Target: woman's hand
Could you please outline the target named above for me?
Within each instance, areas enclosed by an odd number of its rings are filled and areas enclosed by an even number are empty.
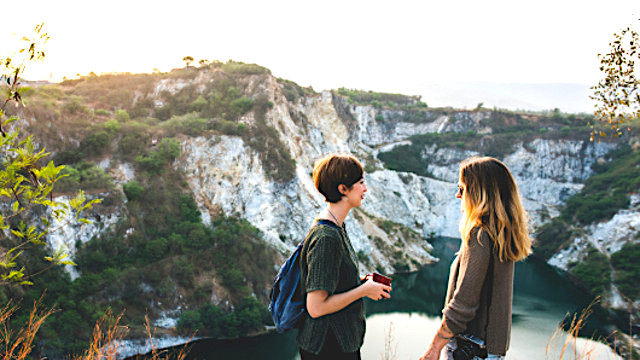
[[[418,359],[421,360],[439,360],[440,354],[441,351],[437,351],[435,348],[434,350],[433,343],[424,354]]]
[[[307,311],[312,318],[316,318],[339,311],[353,302],[366,296],[373,300],[379,300],[385,298],[390,298],[391,287],[383,284],[374,282],[371,276],[368,276],[363,284],[348,291],[331,295],[325,290],[317,290],[307,293],[306,301]]]
[[[436,334],[430,344],[428,349],[420,358],[420,360],[438,360],[440,357],[441,351],[450,340],[453,336],[453,333],[446,327],[446,323],[443,319],[443,324],[441,328],[438,329]],[[444,335],[438,335],[442,333]]]
[[[365,296],[375,301],[381,300],[382,299],[386,299],[390,298],[390,292],[392,291],[392,287],[381,283],[374,282],[371,276],[367,276],[367,280],[360,286]]]

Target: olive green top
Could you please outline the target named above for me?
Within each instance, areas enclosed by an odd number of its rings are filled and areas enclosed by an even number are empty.
[[[337,226],[322,224],[317,224],[310,229],[305,241],[300,258],[301,274],[301,280],[305,294],[317,290],[325,290],[330,295],[345,292],[360,285],[360,279],[356,254],[344,229]],[[299,332],[297,338],[300,347],[307,352],[318,354],[323,346],[329,326],[334,333],[342,352],[355,352],[359,350],[363,343],[365,331],[365,312],[363,299],[358,299],[340,311],[313,319],[307,313]]]

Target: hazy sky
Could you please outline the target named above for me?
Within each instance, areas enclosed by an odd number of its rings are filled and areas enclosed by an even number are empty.
[[[597,54],[606,51],[613,33],[628,25],[640,28],[640,4],[639,0],[579,1],[548,0],[422,1],[276,1],[209,0],[205,1],[119,1],[39,1],[21,0],[13,11],[5,9],[0,25],[0,59],[14,49],[15,35],[28,34],[35,25],[44,22],[51,39],[46,46],[47,56],[44,64],[32,65],[25,77],[32,79],[59,79],[92,72],[150,72],[155,68],[165,71],[183,66],[182,57],[189,55],[197,59],[235,60],[263,65],[271,70],[273,74],[319,90],[342,87],[422,95],[427,103],[448,91],[471,102],[483,101],[484,84],[581,84],[584,88],[597,83],[600,77]],[[467,83],[476,89],[465,92]]]

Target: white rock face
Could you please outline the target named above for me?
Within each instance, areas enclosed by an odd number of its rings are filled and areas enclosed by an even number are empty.
[[[612,217],[611,220],[594,224],[584,228],[585,232],[583,236],[574,238],[573,243],[568,247],[555,254],[548,262],[551,265],[567,271],[571,263],[577,263],[583,261],[586,257],[590,247],[594,247],[608,258],[614,253],[621,250],[624,245],[632,242],[637,239],[640,232],[640,194],[633,194],[630,209],[621,210]],[[607,298],[602,300],[611,307],[624,310],[628,308],[628,306],[620,294],[616,287],[612,285]]]
[[[325,204],[315,188],[310,175],[315,159],[329,152],[352,152],[361,158],[372,158],[376,168],[382,168],[375,157],[380,151],[387,151],[394,146],[408,144],[407,136],[428,132],[471,131],[491,133],[482,122],[492,116],[490,111],[438,113],[424,115],[431,120],[417,123],[404,121],[405,112],[396,110],[378,110],[370,106],[348,106],[354,121],[339,117],[333,95],[329,92],[300,99],[295,104],[286,102],[277,85],[272,84],[269,90],[275,105],[266,115],[267,123],[274,127],[296,161],[296,176],[286,184],[279,184],[269,178],[260,160],[260,154],[256,153],[239,137],[221,136],[186,138],[182,144],[182,156],[174,165],[184,170],[206,224],[217,211],[244,218],[262,231],[266,241],[286,254],[304,237],[315,216]],[[435,178],[430,178],[380,169],[364,176],[369,188],[362,209],[374,217],[393,221],[416,231],[426,238],[430,234],[457,237],[460,207],[455,195],[459,162],[478,153],[433,145],[424,148],[425,167]],[[583,181],[591,175],[591,165],[611,149],[612,145],[578,141],[538,140],[517,146],[516,151],[504,158],[504,162],[510,167],[519,185],[523,202],[530,214],[535,226],[554,215],[567,198],[581,189]],[[347,221],[350,238],[356,250],[366,254],[376,254],[376,248],[360,221],[353,219]],[[421,248],[427,254],[431,247],[426,241]],[[291,118],[295,112],[304,114],[304,118]]]
[[[68,254],[70,259],[74,259],[76,252],[76,244],[78,241],[85,243],[108,229],[118,221],[121,213],[112,213],[105,216],[98,217],[83,213],[84,216],[93,222],[89,224],[74,223],[75,214],[70,211],[64,219],[60,222],[50,216],[51,229],[59,228],[62,224],[69,223],[65,226],[62,226],[59,230],[47,235],[46,240],[48,247],[53,251],[60,249],[64,250]],[[79,276],[74,266],[65,265],[65,270],[69,272],[73,280]],[[56,202],[68,204],[71,199],[69,196],[61,196],[53,199]],[[96,196],[101,197],[105,194],[99,194]]]
[[[608,257],[621,249],[627,243],[635,239],[640,231],[640,207],[636,206],[635,208],[622,210],[613,216],[611,220],[591,225],[585,229],[585,235],[574,239],[572,245],[553,256],[548,262],[552,265],[564,270],[568,270],[569,264],[582,261],[586,256],[590,245]]]
[[[455,198],[456,184],[418,176],[411,173],[400,173],[388,170],[374,172],[366,177],[366,182],[369,188],[362,209],[375,216],[384,219],[388,219],[419,231],[425,238],[432,231],[438,235],[454,237],[459,236],[458,223],[460,216],[460,202]]]

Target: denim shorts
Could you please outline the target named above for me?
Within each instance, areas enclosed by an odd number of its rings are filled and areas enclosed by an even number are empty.
[[[456,348],[457,350],[457,345],[455,337],[454,339],[450,340],[445,347],[447,357],[445,358],[448,360],[453,360],[453,353]],[[505,358],[504,356],[492,354],[488,354],[488,357],[484,360],[504,360]],[[476,357],[475,357],[471,360],[483,360],[483,359]]]

